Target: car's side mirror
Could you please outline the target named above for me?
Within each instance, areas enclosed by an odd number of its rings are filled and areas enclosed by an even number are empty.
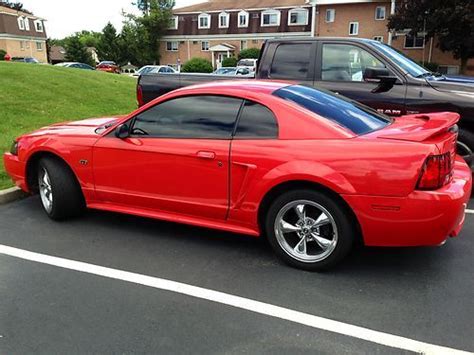
[[[364,81],[366,82],[379,83],[378,87],[371,91],[374,93],[379,93],[388,91],[393,87],[397,80],[397,77],[391,75],[390,71],[386,68],[374,67],[368,67],[364,70],[363,77]]]
[[[128,124],[126,123],[122,123],[124,124],[120,124],[115,130],[115,135],[117,138],[124,139],[130,136],[130,128]]]

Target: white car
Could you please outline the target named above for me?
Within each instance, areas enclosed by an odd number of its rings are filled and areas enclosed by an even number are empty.
[[[240,59],[237,64],[237,68],[244,68],[250,70],[251,72],[255,72],[257,67],[257,64],[258,60],[256,59]]]
[[[148,65],[141,68],[136,72],[132,75],[134,76],[138,76],[147,74],[166,73],[177,73],[177,71],[170,66],[164,65]]]

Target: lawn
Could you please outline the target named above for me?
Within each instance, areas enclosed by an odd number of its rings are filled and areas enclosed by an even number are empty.
[[[63,68],[45,65],[0,62],[0,152],[8,151],[14,138],[22,134],[52,123],[86,118],[128,113],[136,107],[135,90],[136,80],[130,77],[85,70]],[[6,175],[2,161],[0,165],[0,189],[12,186],[12,182]]]

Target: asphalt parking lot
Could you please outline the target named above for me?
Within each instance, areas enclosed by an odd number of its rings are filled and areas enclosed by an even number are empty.
[[[467,214],[465,226],[459,238],[449,240],[443,247],[399,249],[359,248],[336,270],[325,273],[311,273],[289,268],[278,261],[264,242],[243,236],[123,215],[94,211],[77,220],[59,223],[51,222],[40,208],[38,198],[30,198],[0,207],[0,354],[40,353],[49,354],[69,353],[226,353],[273,354],[328,353],[392,354],[411,353],[402,344],[413,340],[452,349],[474,351],[474,214]],[[176,292],[103,276],[71,268],[46,263],[43,255],[59,257],[58,264],[73,260],[137,274],[174,281],[224,293],[222,298],[232,295],[320,317],[341,322],[340,330],[333,332],[319,326],[310,326],[257,312],[183,294],[179,285]],[[345,335],[353,325],[401,337],[397,346]],[[38,262],[2,253],[2,245],[36,253]],[[443,349],[435,347],[432,353],[443,353]]]

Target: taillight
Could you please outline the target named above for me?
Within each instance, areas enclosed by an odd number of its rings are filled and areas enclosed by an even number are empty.
[[[140,85],[137,85],[137,97],[138,107],[140,107],[144,105],[143,94],[142,89]]]
[[[447,153],[440,155],[433,155],[428,157],[425,162],[423,166],[419,180],[417,185],[417,189],[422,190],[434,190],[438,189],[447,184],[451,181],[452,175],[453,163],[451,153]]]

